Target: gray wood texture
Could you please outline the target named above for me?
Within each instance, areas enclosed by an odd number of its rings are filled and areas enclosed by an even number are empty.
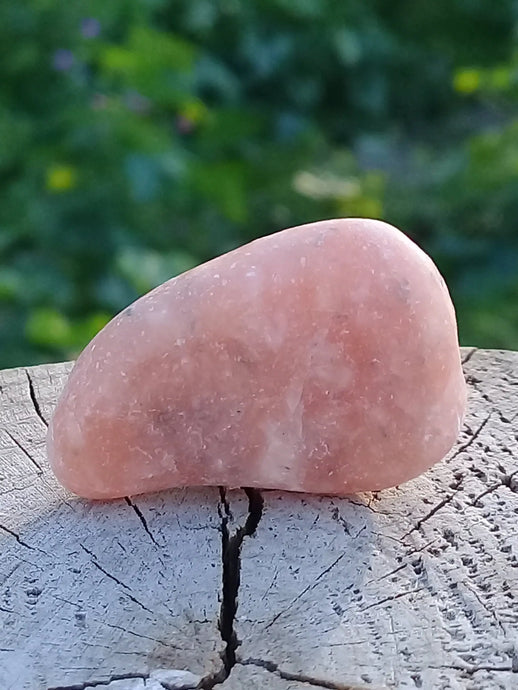
[[[396,688],[467,689],[518,688],[518,353],[463,349],[464,367],[469,389],[469,412],[459,441],[446,460],[421,477],[395,489],[341,499],[267,491],[251,493],[205,489],[177,490],[105,503],[81,500],[67,493],[54,480],[45,456],[46,425],[71,367],[70,363],[0,371],[0,690],[66,690],[106,687],[112,690],[151,690],[191,688],[298,690],[313,688],[380,690]]]
[[[48,467],[45,451],[46,425],[71,366],[67,364],[2,371],[0,382],[0,688],[14,690],[80,687],[119,678],[113,688],[141,688],[149,672],[159,669],[188,670],[197,677],[187,685],[183,681],[170,687],[196,687],[200,678],[219,671],[222,642],[217,626],[219,610],[218,593],[221,588],[219,517],[217,512],[218,490],[171,491],[157,495],[104,503],[81,500],[65,492],[57,483]]]

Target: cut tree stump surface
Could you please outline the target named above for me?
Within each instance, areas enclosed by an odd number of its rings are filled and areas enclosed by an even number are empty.
[[[103,503],[74,498],[57,484],[48,466],[45,450],[46,425],[71,367],[70,363],[0,371],[0,690],[64,690],[94,688],[125,690],[203,689],[240,690],[299,690],[317,688],[376,690],[398,688],[493,690],[518,686],[518,353],[463,349],[464,368],[469,389],[469,410],[459,441],[446,460],[424,475],[396,489],[342,499],[268,491],[185,489]]]

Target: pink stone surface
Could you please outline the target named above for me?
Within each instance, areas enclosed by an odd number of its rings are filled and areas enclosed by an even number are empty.
[[[88,344],[74,367],[49,427],[48,452],[56,478],[75,493],[89,498],[111,498],[185,485],[247,486],[333,494],[382,489],[414,478],[442,458],[455,442],[464,416],[466,394],[459,353],[455,314],[446,286],[431,259],[400,231],[383,222],[364,219],[339,219],[304,225],[263,238],[202,265],[163,284],[120,313]]]

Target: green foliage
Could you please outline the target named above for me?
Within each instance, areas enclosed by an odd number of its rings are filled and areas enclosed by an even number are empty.
[[[459,314],[461,340],[466,344],[518,349],[518,168],[518,56],[515,45],[518,11],[513,0],[411,3],[400,0],[251,0],[74,0],[2,0],[0,10],[0,366],[22,365],[74,356],[113,313],[165,279],[251,239],[291,225],[334,216],[377,216],[401,227],[433,256],[449,283]]]

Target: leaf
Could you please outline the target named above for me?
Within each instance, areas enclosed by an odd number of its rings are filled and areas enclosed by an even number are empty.
[[[66,347],[70,345],[72,338],[72,327],[69,321],[63,314],[52,308],[39,308],[31,312],[26,324],[26,335],[30,342],[37,345],[45,347]]]

